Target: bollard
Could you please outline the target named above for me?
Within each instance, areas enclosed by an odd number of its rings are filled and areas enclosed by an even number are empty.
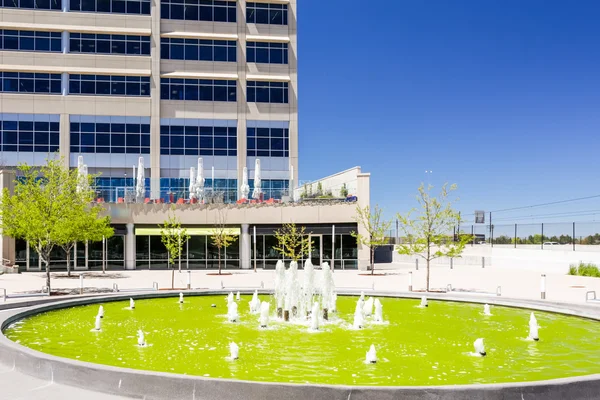
[[[450,269],[453,269],[453,258],[450,258]]]
[[[297,308],[298,307],[294,306],[292,308],[292,315],[293,317],[297,317]]]
[[[84,287],[83,278],[83,274],[80,274],[79,279],[80,277],[80,294],[83,294]]]
[[[485,268],[485,257],[482,257],[482,268]]]
[[[543,274],[541,276],[540,286],[541,292],[541,299],[546,299],[546,276],[547,275]]]
[[[328,310],[329,309],[325,308],[323,310],[323,320],[327,321],[328,319]]]
[[[413,277],[412,272],[409,272],[409,280],[408,291],[411,292],[412,292],[413,284]]]
[[[118,285],[119,284],[113,283],[113,292],[119,292]]]
[[[283,309],[280,307],[278,308],[277,309],[277,316],[278,318],[282,318],[283,313]]]
[[[420,269],[419,268],[419,260],[417,259],[415,260],[416,264],[416,270]]]
[[[191,271],[188,270],[187,273],[188,271],[187,284],[187,289],[190,290],[191,288]]]
[[[289,310],[284,310],[284,321],[289,321],[290,314]]]

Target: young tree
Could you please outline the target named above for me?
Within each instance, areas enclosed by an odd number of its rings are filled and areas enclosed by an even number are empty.
[[[218,248],[218,274],[221,275],[221,251],[223,248],[225,249],[238,239],[238,236],[231,233],[231,229],[226,226],[226,213],[221,209],[219,209],[217,215],[217,220],[212,232],[211,238],[213,245]]]
[[[346,197],[348,196],[348,190],[346,184],[347,183],[344,183],[341,188],[340,191],[340,196],[345,198]]]
[[[181,223],[178,217],[175,216],[174,211],[175,206],[173,206],[167,218],[163,223],[163,225],[159,225],[161,236],[161,241],[167,250],[169,265],[174,267],[175,260],[179,259],[179,272],[181,272],[181,257],[183,246],[190,237],[186,229],[181,227]]]
[[[323,194],[323,190],[322,183],[320,182],[318,182],[317,187],[317,191],[316,195],[318,196],[322,196]]]
[[[453,227],[460,226],[460,214],[451,207],[456,200],[449,200],[449,194],[456,189],[456,185],[443,185],[438,198],[430,196],[431,185],[426,189],[422,183],[418,190],[417,200],[421,209],[417,215],[413,216],[414,210],[409,211],[406,215],[396,214],[400,223],[400,227],[406,235],[411,237],[410,242],[398,245],[398,253],[406,255],[416,255],[426,260],[426,290],[430,291],[430,261],[442,257],[459,257],[467,244],[474,239],[469,235],[458,235],[456,241],[447,239],[452,236]]]
[[[104,238],[112,237],[114,230],[110,225],[110,216],[100,217],[100,214],[105,210],[102,205],[92,203],[95,193],[93,189],[94,176],[88,175],[87,179],[78,175],[77,170],[70,170],[71,179],[86,179],[86,182],[81,182],[74,190],[69,192],[72,196],[69,218],[60,222],[61,225],[58,230],[57,245],[62,248],[66,254],[67,266],[67,274],[71,277],[71,252],[77,242],[91,242],[100,241]]]
[[[359,226],[363,227],[365,231],[364,235],[357,232],[351,232],[351,235],[357,239],[357,242],[370,248],[370,252],[371,274],[374,274],[374,257],[375,249],[387,243],[387,239],[386,235],[391,227],[391,221],[387,221],[383,219],[383,211],[377,204],[372,212],[369,206],[362,208],[357,205],[355,220]]]
[[[2,194],[2,199],[0,206],[1,227],[4,235],[28,241],[30,246],[36,251],[45,266],[46,274],[46,285],[50,294],[50,254],[54,247],[58,245],[65,235],[64,231],[71,220],[72,210],[89,205],[89,195],[75,196],[79,180],[76,169],[69,171],[60,159],[49,159],[44,166],[35,168],[27,165],[22,165],[18,168],[22,175],[15,182],[14,194],[5,188]]]
[[[295,223],[288,223],[290,224],[285,224],[275,232],[275,234],[278,245],[272,248],[277,251],[285,258],[296,262],[310,253],[312,246],[312,240],[307,239],[310,233],[306,232],[305,227],[298,228]]]

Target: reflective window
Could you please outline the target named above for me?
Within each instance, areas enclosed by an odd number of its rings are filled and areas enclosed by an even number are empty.
[[[259,3],[248,2],[246,8],[246,15],[247,23],[249,23],[283,25],[288,25],[288,6],[285,4]]]
[[[227,156],[237,156],[237,123],[235,120],[229,121],[220,121],[222,126],[214,126],[214,124],[207,121],[188,119],[161,120],[160,146],[162,155]]]
[[[236,41],[210,40],[171,38],[161,38],[161,59],[203,61],[216,61],[235,62],[237,49],[236,46]]]
[[[121,96],[150,96],[150,77],[130,76],[102,75],[87,75],[69,74],[69,94],[94,95]]]
[[[58,151],[60,134],[59,123],[59,115],[33,114],[0,114],[1,118],[0,133],[0,140],[2,151],[15,152],[39,152],[46,153]]]
[[[247,156],[266,157],[289,157],[289,129],[285,128],[274,128],[250,127],[247,128]]]
[[[221,101],[236,102],[237,81],[233,80],[204,80],[190,79],[168,78],[161,78],[161,99],[166,100],[212,101]]]
[[[116,54],[135,55],[150,55],[150,36],[144,36],[122,35],[100,34],[70,33],[70,46],[69,51],[76,53]]]
[[[274,103],[288,103],[288,82],[278,82],[256,81],[247,81],[247,102]]]
[[[1,7],[14,8],[39,9],[42,10],[55,10],[62,11],[62,4],[61,0],[0,0]]]
[[[269,198],[280,199],[283,195],[287,195],[289,186],[289,180],[275,180],[261,179],[261,189],[264,195],[265,200]],[[249,179],[248,181],[250,188],[250,194],[254,189],[254,179]]]
[[[0,76],[2,79],[2,92],[34,93],[39,94],[61,94],[61,74],[35,73],[13,72],[0,72]]]
[[[71,153],[77,153],[150,154],[150,117],[115,117],[93,116],[80,116],[72,115],[70,118],[70,149]]]
[[[236,18],[237,10],[235,1],[203,0],[161,0],[161,19],[183,20],[202,21],[232,22],[236,22]]]
[[[139,14],[150,15],[150,10],[151,4],[150,0],[70,0],[70,10],[75,11],[108,13]]]
[[[247,42],[247,62],[278,64],[288,64],[288,43],[256,42]]]
[[[17,30],[0,30],[0,50],[36,51],[45,52],[62,52],[61,36],[61,32],[48,32]]]

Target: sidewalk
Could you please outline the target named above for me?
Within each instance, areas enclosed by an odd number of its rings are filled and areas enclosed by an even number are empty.
[[[540,273],[535,271],[473,266],[455,266],[453,270],[446,266],[432,266],[431,270],[430,285],[431,289],[445,289],[449,283],[454,289],[473,290],[495,293],[499,285],[504,297],[531,299],[540,299]],[[422,264],[417,271],[414,265],[398,264],[376,264],[376,273],[385,275],[369,276],[367,271],[345,270],[335,270],[334,275],[335,284],[340,292],[345,288],[363,288],[367,290],[374,286],[378,290],[408,292],[409,272],[412,272],[413,290],[423,290],[425,286],[426,267]],[[172,270],[135,270],[133,271],[111,271],[104,274],[100,272],[83,272],[85,292],[110,292],[115,282],[120,289],[152,288],[155,281],[160,289],[171,289]],[[217,271],[209,270],[191,270],[191,284],[193,289],[221,289],[222,284],[227,288],[259,289],[262,281],[266,289],[273,289],[275,274],[274,270],[236,270],[223,270],[230,275],[215,275]],[[551,273],[546,276],[546,297],[549,301],[579,303],[585,303],[586,291],[595,290],[600,294],[600,278],[591,278]],[[39,291],[45,283],[45,274],[38,272],[17,274],[7,274],[0,276],[0,288],[5,288],[8,294]],[[72,278],[66,278],[66,273],[54,273],[51,283],[53,289],[71,289],[75,295],[80,290],[79,271],[72,273]],[[183,289],[187,287],[188,271],[174,272],[174,288]],[[7,303],[19,301],[23,299],[7,299]]]

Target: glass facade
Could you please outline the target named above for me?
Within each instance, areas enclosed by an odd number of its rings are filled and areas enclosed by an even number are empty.
[[[206,80],[190,79],[168,78],[161,78],[161,99],[166,100],[208,101],[215,101],[236,102],[237,88],[237,81],[233,80]]]
[[[70,149],[71,153],[81,153],[146,154],[150,154],[150,117],[120,117],[98,116],[84,116],[70,115]]]
[[[236,22],[237,10],[235,1],[203,0],[161,0],[161,18],[164,19],[202,21],[229,22]]]
[[[171,203],[175,202],[179,199],[189,199],[189,178],[160,178],[160,182],[161,198],[167,203]],[[204,188],[206,192],[216,192],[223,195],[222,197],[224,202],[229,203],[235,202],[237,199],[237,179],[215,179],[213,183],[211,177],[205,180]]]
[[[62,52],[61,36],[61,32],[49,32],[18,30],[0,30],[0,50],[34,51],[43,52]]]
[[[236,54],[237,52],[236,41],[216,40],[190,39],[174,38],[161,38],[161,59],[197,61],[213,61],[236,62]]]
[[[69,35],[69,51],[73,53],[117,54],[126,55],[150,55],[150,36],[144,36],[121,35],[101,34],[92,34],[71,32]],[[59,42],[59,50],[60,48],[60,40]]]
[[[261,179],[261,189],[263,193],[263,197],[265,200],[271,198],[281,200],[282,196],[287,195],[289,187],[289,180],[277,180]],[[250,188],[250,196],[254,188],[254,179],[249,179],[248,181]]]
[[[0,77],[2,80],[2,92],[24,93],[47,94],[61,94],[61,74],[36,73],[14,72],[0,72]]]
[[[2,7],[13,8],[37,9],[42,10],[54,10],[61,11],[62,7],[62,1],[69,1],[67,0],[4,0],[0,0]]]
[[[127,76],[105,75],[85,75],[69,74],[69,94],[90,95],[117,96],[150,96],[150,77],[142,76]]]
[[[136,14],[150,15],[151,4],[150,0],[62,0],[65,1],[70,1],[70,11],[92,12],[107,13]]]
[[[288,82],[283,82],[253,81],[247,81],[247,102],[272,103],[288,103]]]
[[[289,157],[289,135],[288,122],[284,122],[268,121],[264,122],[258,121],[247,121],[247,156],[264,157]]]
[[[288,43],[262,42],[247,42],[247,62],[275,64],[288,64]]]
[[[261,3],[253,2],[248,2],[246,6],[246,22],[249,23],[283,25],[288,25],[288,6],[285,4]]]
[[[2,146],[2,151],[9,152],[35,152],[46,153],[58,151],[60,134],[59,123],[60,115],[34,114],[0,114],[1,124],[0,142]]]
[[[161,119],[160,139],[161,155],[225,156],[237,156],[237,120],[224,120],[218,121],[218,127],[213,120],[206,121],[193,119]]]

